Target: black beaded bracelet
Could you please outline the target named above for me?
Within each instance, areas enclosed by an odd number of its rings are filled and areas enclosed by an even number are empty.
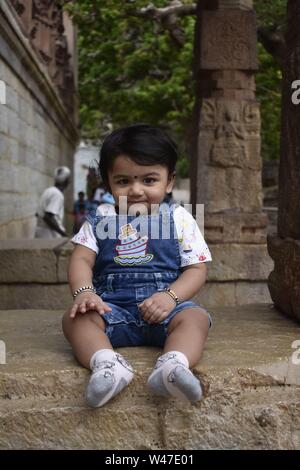
[[[73,294],[73,297],[75,300],[76,296],[85,291],[91,291],[95,293],[96,293],[96,290],[94,286],[83,286],[76,290]]]

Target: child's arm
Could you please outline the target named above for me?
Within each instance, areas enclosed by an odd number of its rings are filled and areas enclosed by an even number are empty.
[[[97,254],[92,250],[81,245],[76,245],[72,254],[71,257],[68,270],[68,276],[70,288],[72,294],[81,287],[86,286],[93,286],[93,268]],[[85,313],[90,310],[96,310],[100,315],[112,310],[101,299],[98,295],[90,291],[83,291],[81,294],[77,295],[70,310],[70,315],[73,319],[76,315],[76,313]]]
[[[178,297],[180,301],[190,300],[192,297],[198,293],[200,289],[205,283],[207,275],[207,267],[205,263],[198,263],[183,268],[183,272],[178,278],[175,282],[170,285],[170,289],[174,291]]]
[[[198,263],[183,268],[183,272],[174,283],[170,284],[170,289],[174,291],[181,302],[190,299],[198,292],[205,282],[207,274],[207,268],[205,263]],[[173,310],[176,305],[176,303],[168,293],[158,292],[153,295],[140,304],[139,307],[143,315],[144,320],[150,323],[158,323],[168,316],[169,313]]]

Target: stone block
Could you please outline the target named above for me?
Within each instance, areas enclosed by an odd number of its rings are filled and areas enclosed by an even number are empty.
[[[11,85],[10,84],[7,88],[7,95],[6,93],[7,100],[6,104],[9,108],[18,113],[19,106],[18,105],[18,96],[17,92],[13,89]]]
[[[58,282],[57,269],[57,258],[55,254],[54,249],[66,242],[66,239],[62,239],[45,240],[41,239],[25,240],[2,240],[0,244],[0,283],[4,284],[19,283],[25,284],[28,283],[54,283]]]
[[[201,50],[199,60],[200,68],[204,70],[217,70],[222,69],[231,70],[231,69],[256,71],[258,67],[256,48],[256,32],[255,15],[253,11],[243,11],[236,9],[226,9],[210,11],[199,8],[201,16],[200,34]]]
[[[278,308],[288,316],[293,317],[299,321],[300,319],[300,240],[294,240],[290,238],[284,239],[276,235],[268,235],[268,247],[270,255],[275,263],[274,269],[269,276],[269,287],[271,296],[273,301]]]
[[[230,306],[236,305],[235,292],[235,282],[210,282],[208,281],[201,289],[199,293],[195,296],[193,300],[197,303],[203,306],[208,309],[223,305]]]
[[[208,179],[206,184],[207,190],[207,196],[205,206],[207,212],[219,212],[228,209],[240,210],[243,212],[260,212],[262,205],[261,175],[259,171],[250,171],[246,172],[238,168],[222,168],[209,166]],[[203,200],[197,199],[203,202]]]
[[[236,282],[235,297],[236,301],[235,305],[253,304],[255,302],[262,304],[271,304],[272,302],[269,291],[267,282]]]
[[[51,310],[60,309],[66,309],[72,305],[72,299],[68,284],[36,284],[14,284],[0,285],[0,309],[5,309],[9,310],[18,309],[47,309]]]
[[[68,268],[70,257],[74,248],[74,246],[70,241],[67,243],[59,246],[55,251],[58,258],[58,264],[57,262],[58,272],[58,282],[61,283],[68,283]]]
[[[194,298],[195,302],[199,303],[209,310],[217,307],[226,306],[248,305],[259,301],[262,304],[271,304],[271,299],[268,287],[267,282],[232,281],[233,282],[216,282],[208,281],[201,289],[199,293]]]
[[[224,211],[220,213],[209,213],[205,214],[205,238],[207,243],[221,243],[225,244],[229,243],[256,244],[265,244],[266,240],[266,229],[268,220],[266,214],[260,213],[243,213],[239,211]]]
[[[210,245],[213,262],[208,264],[209,271],[208,278],[209,281],[219,281],[223,282],[228,281],[266,281],[273,267],[273,261],[269,256],[267,250],[267,245],[243,244],[218,244],[216,245]]]

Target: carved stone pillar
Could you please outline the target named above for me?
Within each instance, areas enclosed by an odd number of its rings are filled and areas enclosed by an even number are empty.
[[[74,101],[75,96],[74,71],[71,65],[67,38],[65,32],[64,18],[66,18],[66,13],[63,15],[62,9],[55,0],[12,0],[12,5],[16,11],[20,26],[23,32],[28,38],[40,60],[47,68],[49,75],[56,87],[62,100],[68,109],[73,114],[76,103]],[[70,21],[67,24],[69,28],[73,27]],[[73,43],[73,51],[76,47]]]
[[[195,46],[195,77],[197,85],[195,111],[197,124],[191,175],[192,203],[205,203],[205,237],[214,252],[213,244],[224,245],[224,250],[232,248],[232,244],[243,245],[246,258],[249,245],[262,245],[261,256],[265,261],[267,256],[266,243],[266,217],[262,212],[262,196],[260,142],[260,113],[259,104],[255,98],[255,80],[254,75],[258,67],[256,49],[256,22],[251,0],[208,0],[199,2]],[[222,269],[219,269],[218,281],[222,281]],[[235,281],[239,281],[239,273],[236,273]],[[249,272],[249,278],[253,281],[253,274]],[[254,280],[266,282],[266,278]],[[252,267],[248,257],[249,271]],[[219,260],[215,259],[213,264],[218,264]],[[243,251],[239,246],[240,257]]]
[[[280,167],[279,172],[279,202],[278,225],[278,235],[268,236],[268,246],[270,254],[275,262],[275,268],[269,278],[269,288],[274,303],[286,314],[300,320],[300,105],[293,104],[291,98],[291,85],[293,81],[300,79],[300,32],[299,28],[300,14],[300,0],[288,0],[288,25],[286,37],[286,59],[283,77],[282,114]]]

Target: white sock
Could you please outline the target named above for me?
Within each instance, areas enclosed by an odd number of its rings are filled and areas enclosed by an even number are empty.
[[[103,405],[122,390],[126,386],[130,383],[133,377],[133,369],[129,363],[119,354],[110,349],[103,349],[95,352],[90,361],[90,367],[92,371],[92,374],[86,390],[86,400],[91,407],[99,407]]]
[[[166,353],[159,357],[153,371],[148,380],[148,387],[154,394],[166,396],[171,395],[183,400],[196,401],[200,400],[202,397],[202,390],[200,382],[192,373],[189,369],[189,365],[187,357],[182,353],[178,351],[172,351]]]

